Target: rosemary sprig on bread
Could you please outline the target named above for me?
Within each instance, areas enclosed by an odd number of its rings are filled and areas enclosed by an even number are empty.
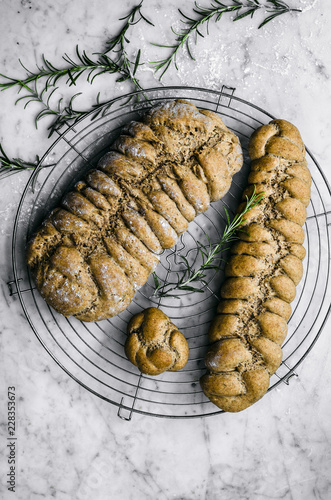
[[[204,245],[198,241],[198,251],[201,255],[202,263],[198,269],[191,266],[187,258],[181,254],[180,258],[183,260],[184,267],[182,271],[176,273],[177,277],[177,281],[164,281],[159,278],[155,272],[153,272],[154,286],[155,286],[154,295],[161,297],[168,296],[179,298],[174,292],[179,291],[186,291],[203,293],[208,285],[206,278],[206,271],[211,270],[221,270],[221,266],[222,256],[227,249],[226,245],[238,238],[237,233],[245,220],[245,215],[259,203],[263,197],[263,193],[256,194],[254,191],[250,197],[246,196],[246,203],[242,211],[236,214],[231,221],[228,211],[224,208],[227,220],[221,239],[217,244],[212,244],[210,239],[207,235],[208,244]]]

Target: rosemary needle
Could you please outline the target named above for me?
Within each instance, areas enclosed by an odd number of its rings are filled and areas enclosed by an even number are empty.
[[[183,25],[178,32],[171,28],[172,32],[177,36],[173,45],[164,45],[156,43],[151,44],[159,47],[171,49],[169,56],[161,60],[151,62],[155,72],[161,71],[159,78],[160,81],[173,62],[173,64],[178,71],[177,56],[181,48],[186,47],[189,57],[193,60],[195,60],[191,49],[190,42],[192,35],[196,44],[198,36],[202,37],[206,36],[201,31],[202,26],[206,24],[206,33],[209,34],[209,22],[213,17],[217,23],[225,13],[237,13],[233,20],[234,22],[248,16],[253,17],[256,11],[262,9],[269,15],[259,24],[258,28],[262,27],[275,18],[283,14],[290,12],[301,12],[301,9],[290,8],[283,0],[268,0],[262,5],[259,0],[248,0],[244,1],[236,0],[226,4],[218,0],[213,0],[208,7],[201,6],[195,1],[193,11],[195,17],[191,17],[183,13],[181,9],[178,9],[182,17],[181,21]]]
[[[199,286],[192,286],[192,284],[200,283],[205,286],[208,284],[205,279],[207,270],[221,270],[220,266],[221,254],[226,250],[225,245],[238,238],[237,233],[245,219],[245,215],[261,201],[263,197],[263,192],[256,195],[254,191],[252,195],[249,199],[246,195],[246,204],[242,212],[236,214],[231,222],[227,209],[225,209],[227,219],[227,223],[220,241],[214,246],[207,235],[208,245],[204,245],[198,242],[198,250],[202,259],[202,265],[197,269],[193,268],[189,263],[186,257],[180,256],[184,264],[184,268],[181,272],[177,272],[177,281],[173,281],[165,282],[161,281],[155,272],[153,273],[154,287],[154,291],[153,295],[160,297],[169,296],[178,298],[178,295],[172,293],[177,290],[203,293],[204,289]]]

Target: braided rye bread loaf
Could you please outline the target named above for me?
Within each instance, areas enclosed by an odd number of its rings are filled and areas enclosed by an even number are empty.
[[[221,288],[221,297],[216,316],[209,330],[210,347],[205,358],[207,373],[202,376],[201,385],[206,396],[217,406],[226,411],[238,412],[253,404],[265,394],[269,386],[270,377],[278,368],[282,359],[282,345],[287,333],[287,323],[291,314],[291,304],[296,294],[296,287],[303,274],[302,261],[305,257],[303,224],[306,218],[306,209],[310,199],[311,176],[306,164],[304,144],[296,127],[284,120],[273,120],[268,124],[260,127],[252,135],[249,144],[249,154],[252,161],[247,187],[242,196],[250,195],[254,192],[264,194],[262,201],[248,212],[239,238],[231,247],[231,254],[225,269],[226,278]],[[244,201],[237,209],[241,211]]]
[[[232,176],[242,167],[242,153],[238,138],[226,127],[218,115],[208,110],[199,110],[187,101],[177,100],[163,103],[151,109],[141,122],[132,122],[126,126],[107,154],[101,158],[96,168],[89,171],[84,180],[77,183],[72,191],[65,195],[59,207],[53,210],[30,240],[27,247],[27,261],[32,271],[38,289],[49,305],[65,316],[73,315],[83,321],[101,320],[116,315],[129,305],[136,290],[144,284],[158,263],[158,255],[163,249],[172,247],[197,214],[204,212],[212,201],[220,199],[230,187]]]

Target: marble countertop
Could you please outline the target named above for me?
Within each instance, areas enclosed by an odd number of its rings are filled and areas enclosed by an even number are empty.
[[[306,358],[295,370],[297,375],[270,392],[257,404],[238,414],[227,413],[196,419],[167,419],[135,414],[129,422],[118,417],[118,408],[95,396],[71,379],[52,359],[38,341],[27,320],[17,295],[10,296],[7,283],[13,279],[11,248],[15,214],[29,176],[27,171],[0,180],[1,253],[0,409],[1,437],[0,478],[0,495],[2,499],[119,500],[157,499],[190,500],[263,500],[268,499],[327,500],[331,493],[330,467],[331,409],[331,394],[329,318],[320,337]],[[191,46],[195,61],[189,58],[185,49],[178,57],[178,71],[172,66],[160,82],[148,63],[138,67],[137,75],[143,88],[174,85],[193,86],[219,90],[224,85],[235,88],[235,95],[297,125],[307,146],[330,183],[331,129],[330,55],[331,11],[328,0],[289,0],[289,5],[303,11],[280,16],[259,30],[262,14],[233,23],[233,15],[226,14],[218,23],[210,22],[209,34]],[[17,60],[30,69],[41,63],[42,54],[54,64],[61,66],[64,53],[74,58],[76,44],[90,54],[104,50],[106,40],[118,32],[122,18],[138,3],[133,0],[118,2],[114,0],[2,0],[0,7],[0,34],[1,48],[0,73],[21,78],[24,73]],[[24,110],[24,102],[14,103],[18,97],[14,88],[0,93],[0,141],[8,156],[33,161],[36,154],[42,156],[55,140],[47,135],[50,117],[40,121],[37,130],[33,120],[41,108],[39,103],[31,103]],[[172,44],[174,37],[169,27],[180,28],[178,6],[188,15],[194,3],[189,0],[162,2],[158,0],[143,0],[142,11],[155,26],[141,22],[132,28],[130,49],[133,55],[141,47],[141,62],[159,60],[167,51],[149,43]],[[132,90],[129,82],[117,82],[112,74],[97,78],[92,86],[82,81],[77,89],[60,87],[65,100],[76,91],[83,92],[77,101],[85,109],[92,106],[99,91],[103,101]],[[15,492],[7,490],[11,444],[8,433],[7,390],[14,385],[16,394]]]

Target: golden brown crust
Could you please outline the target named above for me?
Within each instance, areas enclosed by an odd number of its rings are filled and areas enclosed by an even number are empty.
[[[291,314],[291,302],[295,299],[296,287],[303,275],[302,259],[305,255],[303,225],[306,219],[306,207],[309,203],[311,178],[304,157],[304,146],[298,131],[292,124],[283,120],[275,120],[254,132],[249,143],[249,153],[252,160],[251,173],[248,178],[248,186],[244,193],[263,192],[264,196],[261,203],[246,215],[245,232],[241,232],[239,240],[232,246],[231,255],[225,270],[226,279],[221,288],[221,301],[209,331],[209,338],[212,343],[205,358],[208,371],[201,379],[201,385],[204,392],[213,403],[226,411],[235,412],[243,410],[260,399],[267,392],[270,377],[278,368],[282,359],[281,345],[287,335],[287,323]]]
[[[188,360],[189,352],[187,341],[183,335],[164,313],[158,308],[151,307],[142,311],[131,318],[127,330],[128,336],[125,345],[125,352],[130,362],[137,366],[142,373],[155,376],[167,371],[177,371],[183,368],[186,364]]]
[[[212,200],[218,199],[228,190],[233,174],[242,167],[242,153],[238,139],[214,112],[201,112],[192,104],[181,99],[163,103],[150,110],[141,122],[132,122],[125,127],[109,152],[101,158],[96,168],[89,171],[83,181],[79,181],[73,190],[65,195],[60,206],[51,213],[42,226],[31,239],[27,248],[27,261],[46,300],[59,312],[67,316],[73,314],[85,321],[100,320],[118,313],[129,305],[135,290],[144,284],[157,264],[157,254],[175,244],[178,236],[186,230],[189,222],[198,214],[205,211]],[[53,258],[69,248],[75,249],[75,260],[83,271],[68,275],[60,273]],[[120,275],[124,277],[123,288],[118,286],[113,294],[108,290],[106,280],[118,279]],[[105,279],[101,279],[100,269],[95,260],[95,255],[101,255],[105,266]],[[86,291],[82,277],[86,277]],[[75,292],[81,299],[75,298]]]

